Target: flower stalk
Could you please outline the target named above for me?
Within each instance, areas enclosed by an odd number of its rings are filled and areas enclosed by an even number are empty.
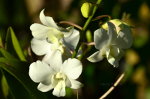
[[[125,75],[125,73],[122,73],[113,85],[114,86],[112,86],[98,99],[103,99],[107,97],[115,88],[121,81]]]
[[[94,15],[97,9],[99,4],[100,4],[102,0],[97,0],[97,2],[95,6],[94,4],[93,10],[91,16],[89,16],[89,17],[85,23],[82,30],[80,34],[80,38],[79,43],[78,43],[76,48],[72,56],[72,58],[75,58],[77,55],[79,49],[81,45],[82,39],[84,35],[84,33],[85,33],[88,26],[90,22],[91,22]]]

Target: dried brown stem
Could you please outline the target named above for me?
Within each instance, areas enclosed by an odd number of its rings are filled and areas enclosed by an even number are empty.
[[[58,23],[63,24],[65,24],[73,26],[81,30],[84,29],[82,27],[74,23],[67,21],[61,21]]]
[[[105,18],[106,18],[106,17],[110,19],[111,19],[111,16],[107,15],[102,15],[100,16],[95,17],[97,18],[93,18],[95,19],[91,21],[95,21],[100,19]]]
[[[93,42],[87,42],[89,43],[83,43],[83,44],[91,46],[96,44]]]
[[[120,82],[123,78],[125,74],[126,73],[122,73],[116,81],[113,86],[110,87],[108,91],[103,94],[99,99],[103,99],[107,97],[114,89]]]

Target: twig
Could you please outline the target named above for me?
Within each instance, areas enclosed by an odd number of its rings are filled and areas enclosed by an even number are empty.
[[[87,42],[83,43],[83,44],[91,46],[92,45],[96,45],[94,44],[96,43],[92,42],[85,43]]]
[[[123,78],[125,74],[126,73],[122,73],[118,79],[116,81],[113,86],[110,87],[108,91],[103,94],[99,99],[103,99],[107,97],[114,89],[120,82]]]
[[[67,21],[60,21],[59,24],[65,24],[73,26],[81,30],[84,29],[82,27],[74,23]]]
[[[98,16],[91,21],[95,21],[106,17],[110,19],[111,19],[111,16],[107,15],[100,15],[102,16]]]

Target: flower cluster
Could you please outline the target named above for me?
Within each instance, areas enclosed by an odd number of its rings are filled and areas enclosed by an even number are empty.
[[[71,58],[72,56],[72,52],[74,52],[78,44],[80,44],[79,41],[80,38],[79,31],[75,29],[72,27],[64,28],[57,26],[52,17],[46,16],[44,14],[44,10],[42,10],[40,14],[40,20],[42,24],[35,23],[31,25],[30,29],[32,32],[33,38],[31,41],[31,48],[33,52],[37,55],[42,55],[44,59],[31,63],[31,64],[29,68],[29,75],[30,77],[34,82],[39,83],[38,87],[37,87],[39,91],[46,92],[53,89],[54,89],[52,93],[56,96],[61,97],[61,96],[65,96],[66,92],[65,91],[65,87],[69,87],[73,89],[78,89],[83,85],[76,79],[81,75],[82,71],[82,65],[81,61],[75,58]],[[90,62],[96,62],[100,61],[104,58],[107,58],[108,62],[115,67],[119,67],[119,61],[123,55],[123,51],[131,46],[133,41],[131,33],[131,29],[129,25],[120,20],[116,19],[114,19],[109,21],[104,24],[98,29],[94,31],[94,40],[95,48],[99,50],[87,58]],[[83,44],[79,45],[80,46]]]
[[[33,52],[37,55],[44,55],[42,61],[38,60],[30,65],[29,71],[29,75],[32,80],[37,83],[39,83],[38,88],[39,91],[46,92],[54,88],[53,93],[53,95],[60,97],[61,96],[65,96],[66,92],[65,91],[65,87],[69,87],[75,89],[76,89],[80,88],[82,84],[76,80],[80,75],[82,71],[82,65],[80,61],[74,58],[71,59],[71,53],[75,48],[79,40],[79,31],[71,27],[66,28],[62,28],[56,25],[56,24],[52,18],[44,15],[44,10],[42,10],[40,14],[40,19],[43,25],[36,23],[32,24],[30,28],[32,32],[33,38],[31,42],[31,47]]]

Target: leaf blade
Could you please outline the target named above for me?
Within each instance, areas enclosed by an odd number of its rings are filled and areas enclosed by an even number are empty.
[[[9,27],[7,33],[6,42],[10,40],[7,39],[11,39],[11,42],[15,51],[17,55],[21,61],[26,61],[26,59],[20,45],[18,40],[12,28],[13,27]],[[7,46],[5,47],[8,47],[8,44],[6,44]]]

